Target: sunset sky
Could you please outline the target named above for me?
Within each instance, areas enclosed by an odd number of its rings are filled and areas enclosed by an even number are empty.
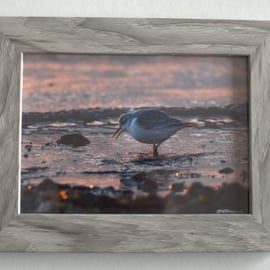
[[[24,54],[23,106],[23,111],[28,112],[33,111],[38,112],[68,110],[72,109],[101,107],[105,108],[124,107],[134,108],[144,106],[151,107],[155,106],[178,107],[194,107],[225,106],[231,104],[241,104],[247,102],[248,90],[247,58],[243,57],[171,56],[144,56],[112,55],[38,55]]]

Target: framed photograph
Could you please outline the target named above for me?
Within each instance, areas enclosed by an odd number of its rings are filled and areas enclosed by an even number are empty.
[[[107,55],[29,54],[25,53],[23,60],[21,169],[21,213],[36,213],[105,214],[109,213],[132,214],[249,213],[248,91],[248,62],[246,57],[228,56],[138,55]]]
[[[270,172],[269,141],[269,75],[270,23],[254,21],[209,21],[170,19],[57,18],[2,18],[0,20],[0,96],[1,177],[0,200],[0,251],[59,252],[166,252],[233,251],[270,251],[269,185],[267,177]]]

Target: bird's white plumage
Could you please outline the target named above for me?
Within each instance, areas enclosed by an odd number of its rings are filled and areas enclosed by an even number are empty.
[[[175,132],[184,127],[188,124],[183,122],[179,120],[170,117],[165,113],[155,109],[142,109],[125,114],[120,117],[119,124],[120,128],[124,131],[127,131],[133,138],[142,143],[151,144],[159,144],[171,137]]]
[[[133,138],[142,143],[151,144],[156,144],[160,143],[165,140],[171,136],[175,133],[177,129],[173,128],[168,129],[165,125],[161,125],[153,127],[150,129],[146,129],[139,124],[137,116],[131,120],[129,125],[127,126],[126,130]]]

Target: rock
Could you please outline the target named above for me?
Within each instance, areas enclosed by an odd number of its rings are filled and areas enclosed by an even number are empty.
[[[198,182],[194,182],[189,189],[188,194],[188,196],[195,198],[201,203],[208,201],[212,201],[214,196],[215,196],[215,191],[212,187],[208,186],[204,186],[204,185]]]
[[[172,189],[171,187],[172,192],[176,193],[178,192],[182,192],[184,190],[185,186],[185,182],[180,182],[182,183],[176,183],[172,184]]]
[[[44,146],[53,146],[55,144],[53,144],[49,142],[48,142],[44,144],[46,145]]]
[[[102,189],[102,195],[108,196],[110,197],[114,197],[116,192],[114,188],[115,187],[109,186]]]
[[[142,182],[144,183],[139,184],[138,189],[151,194],[155,194],[156,193],[158,189],[158,185],[155,181],[151,180],[147,180],[147,181]]]
[[[127,187],[133,187],[138,185],[138,182],[134,181],[136,180],[130,179],[122,179],[121,177],[120,182],[121,184]]]
[[[192,178],[200,178],[201,176],[201,174],[197,173],[191,173],[190,176]]]
[[[90,193],[83,193],[78,197],[77,201],[74,202],[75,205],[80,207],[82,209],[86,208],[86,209],[92,206],[95,201],[96,196],[94,194]]]
[[[101,195],[102,191],[103,190],[99,187],[96,186],[92,188],[91,187],[90,191],[92,194],[97,195]]]
[[[28,188],[28,186],[22,186],[21,191],[21,213],[31,213],[35,212],[41,201],[36,190],[35,186],[31,186],[31,188]]]
[[[151,194],[155,194],[156,193],[158,189],[158,185],[156,181],[151,179],[149,176],[149,173],[144,172],[140,172],[132,176],[131,180],[133,180],[136,184],[137,182],[137,187],[138,189]]]
[[[139,213],[143,214],[152,213],[150,214],[157,213],[164,213],[165,204],[165,200],[158,196],[154,194],[152,194],[145,197],[138,198],[130,203],[129,213]]]
[[[234,170],[233,169],[229,167],[226,167],[218,171],[219,173],[224,174],[229,174],[234,172]]]
[[[133,194],[134,194],[132,190],[119,190],[116,192],[116,196],[121,197],[119,198],[124,198],[130,200],[132,199]]]
[[[84,146],[90,144],[90,142],[87,138],[80,134],[69,134],[67,135],[62,135],[60,139],[56,141],[57,144],[61,144],[75,147],[82,146]]]
[[[59,189],[59,188],[58,184],[57,184],[50,179],[48,178],[46,179],[44,179],[42,183],[40,183],[37,187],[38,191],[45,191],[54,192]]]
[[[43,180],[39,185],[32,184],[22,185],[21,189],[22,213],[35,213],[39,212],[46,213],[124,213],[180,213],[184,214],[199,213],[217,213],[222,214],[231,211],[234,213],[249,213],[249,189],[238,183],[223,184],[218,189],[211,186],[205,186],[199,182],[195,182],[188,188],[188,192],[179,194],[184,187],[184,182],[177,183],[173,183],[172,190],[167,196],[162,197],[157,194],[157,187],[158,183],[150,179],[144,180],[138,184],[138,188],[150,194],[136,197],[132,190],[126,189],[116,190],[113,186],[108,186],[104,188],[88,186],[73,186],[71,187],[67,184],[59,184],[48,178]]]
[[[217,201],[218,205],[217,209],[229,209],[235,211],[239,211],[247,213],[249,210],[249,190],[245,187],[242,185],[238,183],[234,183],[228,184],[224,183],[221,188],[222,189],[218,190],[218,195],[219,201]]]
[[[204,188],[205,188],[203,184],[199,182],[193,182],[188,191],[188,195],[192,197],[196,197],[202,193],[204,192]]]
[[[25,149],[29,152],[32,150],[32,145],[25,145]]]
[[[140,183],[148,180],[148,178],[147,173],[143,172],[139,172],[141,173],[138,173],[132,176],[132,180],[133,178],[136,182]]]

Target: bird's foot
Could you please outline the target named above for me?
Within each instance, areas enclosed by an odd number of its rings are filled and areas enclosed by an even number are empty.
[[[159,156],[158,151],[158,145],[155,145],[154,143],[153,148],[153,156],[155,157]]]

